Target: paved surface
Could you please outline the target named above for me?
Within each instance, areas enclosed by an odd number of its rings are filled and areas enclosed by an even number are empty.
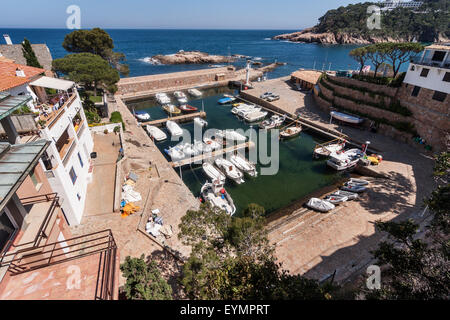
[[[336,270],[336,281],[342,281],[363,270],[366,265],[371,262],[370,250],[375,249],[384,235],[377,232],[374,227],[374,222],[378,220],[403,220],[412,217],[419,221],[424,218],[419,216],[423,211],[422,204],[423,198],[429,194],[434,185],[431,176],[433,161],[429,155],[406,144],[400,143],[380,134],[375,134],[367,131],[329,123],[329,116],[316,106],[311,94],[305,94],[295,90],[286,82],[289,78],[280,78],[256,84],[255,88],[246,92],[256,96],[268,91],[279,94],[281,98],[273,104],[291,114],[295,113],[306,119],[326,128],[340,131],[359,141],[371,141],[371,146],[380,150],[384,160],[379,166],[371,167],[375,171],[387,175],[390,179],[372,179],[370,190],[358,201],[348,202],[327,214],[314,212],[300,207],[289,215],[269,224],[270,231],[269,238],[276,246],[276,256],[286,269],[295,274],[303,274],[311,278],[324,279],[332,274]]]
[[[88,186],[87,191],[87,195],[84,212],[83,219],[87,217],[113,212],[114,196],[115,178],[116,162],[119,153],[120,145],[119,135],[112,133],[107,134],[97,133],[98,134],[93,134],[94,146],[93,152],[97,152],[97,158],[92,160],[93,170],[92,181]]]

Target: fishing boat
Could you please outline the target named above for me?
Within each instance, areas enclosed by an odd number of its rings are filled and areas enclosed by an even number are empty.
[[[142,111],[139,111],[135,112],[135,117],[140,121],[147,121],[151,119],[150,115],[149,114],[149,113]]]
[[[334,153],[340,152],[340,151],[344,149],[345,145],[345,141],[341,141],[343,142],[319,146],[317,146],[314,150],[313,154],[315,158],[327,157]]]
[[[164,111],[170,115],[173,116],[173,115],[177,115],[181,114],[181,110],[175,106],[171,104],[167,104],[163,106]]]
[[[219,98],[218,103],[222,105],[227,104],[229,104],[236,100],[236,98],[234,97],[225,97],[220,99]]]
[[[354,116],[339,112],[335,111],[331,111],[330,113],[331,117],[346,123],[353,124],[361,124],[364,120],[364,119]]]
[[[171,157],[172,161],[178,161],[183,159],[187,157],[186,156],[183,151],[179,146],[175,146],[168,149],[163,150]]]
[[[158,103],[162,105],[169,104],[171,101],[167,94],[163,93],[157,93],[155,96]]]
[[[333,196],[344,196],[348,198],[348,200],[357,200],[359,197],[360,196],[356,193],[342,190],[338,190],[331,194]]]
[[[341,188],[342,190],[351,192],[356,193],[361,193],[366,191],[367,189],[367,187],[361,185],[353,184],[346,182]]]
[[[361,157],[363,157],[363,152],[358,149],[351,149],[343,152],[339,151],[330,155],[330,159],[325,163],[329,166],[336,170],[340,171],[354,168]]]
[[[265,111],[256,111],[248,114],[247,114],[243,117],[246,121],[252,123],[250,122],[255,122],[263,120],[267,115],[269,113]]]
[[[205,120],[199,117],[195,117],[193,121],[195,125],[196,125],[203,128],[204,126],[205,128],[208,124],[209,123]]]
[[[198,109],[199,108],[195,107],[185,104],[181,105],[180,104],[179,109],[184,113],[192,113],[198,111]]]
[[[336,206],[328,201],[315,198],[311,198],[307,203],[306,205],[310,208],[321,212],[328,212],[334,209],[335,207]]]
[[[257,177],[258,174],[255,165],[241,156],[237,154],[236,155],[232,155],[230,158],[230,162],[233,164],[240,170],[252,177]]]
[[[167,139],[167,135],[161,130],[157,127],[155,126],[147,125],[146,127],[146,131],[147,131],[149,135],[157,141],[161,141]]]
[[[339,204],[348,201],[348,197],[343,195],[330,195],[326,197],[325,200],[333,204]]]
[[[370,182],[366,180],[354,178],[351,178],[349,181],[350,184],[356,185],[365,186],[369,185]]]
[[[283,139],[289,139],[297,136],[301,133],[302,129],[301,126],[298,126],[294,127],[290,127],[280,132],[280,138]]]
[[[179,125],[175,122],[171,120],[169,120],[166,122],[166,126],[169,131],[170,132],[172,136],[179,136],[183,134],[183,131]]]
[[[193,88],[194,89],[188,89],[188,93],[194,97],[200,97],[202,96],[202,92],[197,89]]]
[[[232,113],[236,115],[239,111],[247,109],[252,106],[247,104],[241,103],[237,104],[233,104],[233,108],[231,110]]]
[[[226,176],[238,184],[241,184],[245,182],[243,178],[243,173],[238,169],[231,162],[227,160],[222,158],[215,159],[215,163],[219,169],[220,169],[224,172]]]
[[[230,195],[226,191],[222,185],[217,185],[210,183],[205,183],[201,189],[201,194],[203,199],[214,207],[224,211],[231,216],[236,212],[236,208],[232,199]]]
[[[226,178],[224,174],[219,170],[211,163],[207,162],[204,162],[202,166],[203,170],[207,176],[211,179],[214,184],[224,184],[226,180]]]
[[[286,118],[286,115],[282,116],[276,115],[272,115],[271,118],[260,123],[259,127],[262,129],[267,130],[268,130],[280,127],[284,122]]]

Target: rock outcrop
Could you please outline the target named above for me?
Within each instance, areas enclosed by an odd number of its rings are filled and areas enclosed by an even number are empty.
[[[180,51],[176,54],[164,55],[158,55],[151,57],[152,61],[158,62],[162,64],[212,64],[233,62],[237,58],[217,55],[210,55],[206,53],[198,51]]]

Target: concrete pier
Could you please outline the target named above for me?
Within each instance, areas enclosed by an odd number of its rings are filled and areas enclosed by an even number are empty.
[[[145,122],[141,122],[142,125],[150,125],[160,127],[162,126],[169,120],[179,123],[183,123],[191,121],[195,118],[197,117],[206,118],[206,112],[196,112],[198,113],[194,113],[171,117],[155,120]]]

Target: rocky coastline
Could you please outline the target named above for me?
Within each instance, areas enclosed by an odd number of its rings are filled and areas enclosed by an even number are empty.
[[[171,65],[178,64],[216,64],[234,62],[237,58],[234,56],[230,57],[217,55],[210,55],[210,54],[198,51],[182,51],[182,50],[174,54],[166,55],[156,55],[150,58],[154,63]]]

